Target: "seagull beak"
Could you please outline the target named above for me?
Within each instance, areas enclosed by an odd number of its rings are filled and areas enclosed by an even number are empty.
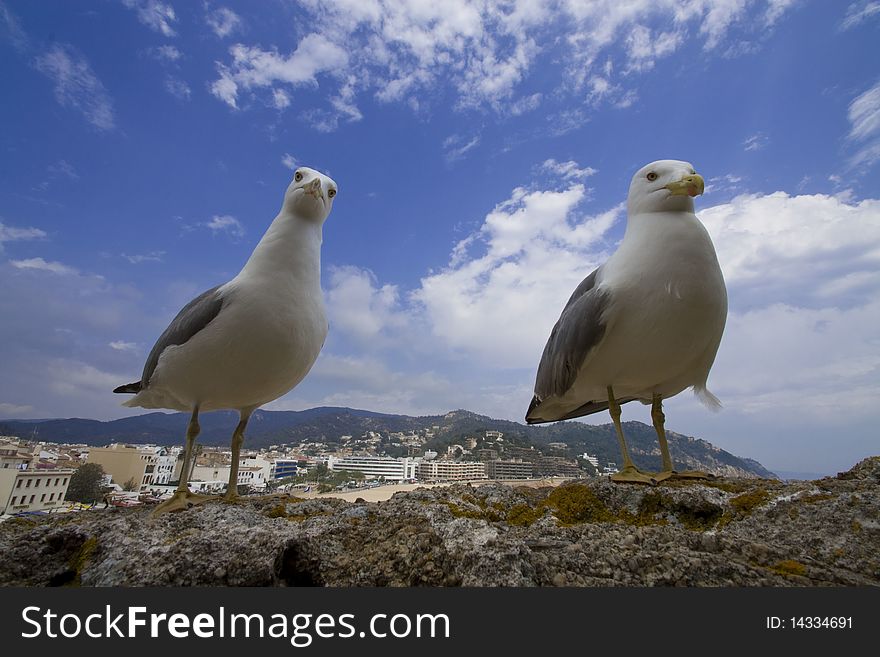
[[[306,193],[311,195],[318,199],[323,199],[323,195],[321,187],[321,182],[320,178],[315,178],[312,182],[305,186]]]
[[[693,174],[682,177],[679,181],[670,183],[665,186],[670,191],[672,195],[687,195],[693,197],[703,194],[705,186],[704,179],[698,174]]]

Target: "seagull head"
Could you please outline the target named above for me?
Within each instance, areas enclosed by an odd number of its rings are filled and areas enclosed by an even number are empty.
[[[300,167],[295,170],[293,178],[285,194],[283,210],[312,221],[323,222],[330,213],[338,189],[336,183],[329,177],[313,169],[306,167]]]
[[[693,198],[703,193],[705,184],[703,179],[689,162],[673,160],[661,160],[645,165],[635,174],[631,183],[627,202],[629,215],[653,212],[694,212]]]

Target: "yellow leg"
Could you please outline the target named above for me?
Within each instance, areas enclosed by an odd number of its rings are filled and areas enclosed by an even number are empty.
[[[621,416],[621,411],[619,403],[615,399],[612,387],[608,385],[609,411],[616,430],[619,443],[623,459],[623,469],[611,476],[611,480],[615,482],[641,483],[652,484],[657,483],[651,473],[646,473],[638,469],[632,461],[626,444],[620,420]]]
[[[654,394],[652,400],[652,409],[651,414],[654,427],[657,434],[660,446],[663,470],[655,476],[657,481],[662,481],[668,479],[709,479],[713,476],[701,471],[685,471],[679,472],[674,470],[672,465],[665,430],[665,415],[662,409],[662,397],[658,394]]]
[[[232,459],[229,480],[224,500],[228,502],[234,502],[238,497],[237,483],[239,468],[240,450],[244,440],[244,432],[250,415],[252,410],[240,411],[240,420],[233,434],[232,441]]]
[[[183,465],[180,474],[178,487],[173,496],[158,506],[152,513],[154,517],[167,512],[183,510],[204,502],[212,497],[191,493],[188,488],[188,480],[192,469],[191,465],[194,458],[194,450],[196,439],[200,431],[198,416],[199,409],[197,405],[193,410],[187,430]]]

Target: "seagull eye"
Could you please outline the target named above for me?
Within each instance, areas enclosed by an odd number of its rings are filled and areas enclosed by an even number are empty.
[[[335,189],[330,189],[328,192],[328,196],[329,198],[333,198],[336,194],[337,193]]]
[[[303,175],[302,172],[298,171],[295,173],[294,180],[297,182],[301,181],[303,179]]]
[[[653,181],[657,180],[658,176],[658,174],[654,172],[649,172],[646,177],[648,181]]]

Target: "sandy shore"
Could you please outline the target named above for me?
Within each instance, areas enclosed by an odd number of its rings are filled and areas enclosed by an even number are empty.
[[[357,489],[345,492],[332,492],[320,494],[313,492],[305,493],[301,491],[292,491],[292,495],[306,499],[321,498],[339,498],[353,503],[359,498],[368,502],[378,502],[390,499],[395,493],[411,491],[420,488],[432,488],[438,486],[447,486],[451,483],[444,483],[387,484],[376,488]],[[537,488],[551,486],[557,486],[568,479],[561,477],[524,480],[494,480],[495,482],[513,486],[524,486]],[[477,486],[490,482],[486,480],[477,480],[468,482],[455,482]]]

